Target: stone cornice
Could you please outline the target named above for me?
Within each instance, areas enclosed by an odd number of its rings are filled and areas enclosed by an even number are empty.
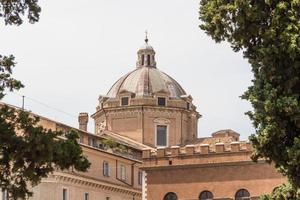
[[[256,162],[250,160],[248,161],[238,161],[232,162],[230,161],[226,162],[214,163],[196,164],[192,164],[176,165],[152,166],[144,166],[139,169],[141,169],[147,171],[164,170],[177,169],[196,168],[205,168],[216,167],[233,166],[252,165],[262,164],[266,164],[266,161],[264,160],[260,160]]]
[[[171,112],[177,111],[189,113],[194,113],[199,119],[202,115],[197,112],[198,111],[183,109],[184,108],[172,107],[163,107],[159,106],[143,105],[136,105],[132,106],[122,106],[106,108],[103,108],[97,111],[93,114],[90,116],[95,119],[98,116],[102,113],[106,112],[115,111],[122,111],[122,110],[126,111],[135,110],[139,110],[143,108],[144,109],[149,109],[163,111],[173,111]]]
[[[141,189],[129,188],[131,187],[125,186],[121,186],[123,185],[109,183],[95,178],[88,178],[82,175],[78,174],[62,172],[54,172],[50,177],[50,178],[54,178],[56,181],[67,182],[79,185],[83,185],[91,187],[97,188],[108,191],[120,193],[126,195],[131,195],[136,197],[141,199],[142,193]]]

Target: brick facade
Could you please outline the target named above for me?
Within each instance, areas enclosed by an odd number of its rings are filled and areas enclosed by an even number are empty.
[[[246,189],[250,194],[252,199],[257,199],[260,195],[269,193],[277,186],[286,181],[275,169],[274,167],[263,160],[259,160],[256,164],[250,158],[252,150],[250,143],[236,141],[228,144],[223,143],[209,144],[188,145],[184,147],[178,147],[178,146],[153,150],[143,150],[143,164],[142,168],[147,175],[147,183],[146,194],[142,200],[163,200],[165,195],[170,192],[175,193],[180,200],[194,200],[199,199],[200,192],[207,191],[213,193],[213,199],[235,199],[236,192],[241,189]]]

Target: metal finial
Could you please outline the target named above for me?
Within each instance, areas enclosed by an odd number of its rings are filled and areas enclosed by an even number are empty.
[[[145,41],[147,45],[148,43],[148,33],[146,29],[145,34]]]

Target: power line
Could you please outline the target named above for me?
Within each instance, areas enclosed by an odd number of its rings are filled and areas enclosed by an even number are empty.
[[[49,105],[45,103],[35,99],[35,98],[30,97],[23,95],[20,94],[15,92],[12,92],[12,94],[14,94],[18,96],[22,97],[22,109],[26,109],[24,108],[25,104],[25,98],[32,101],[49,109],[54,110],[61,113],[69,116],[70,117],[78,119],[77,118],[75,115],[69,113],[62,110]]]

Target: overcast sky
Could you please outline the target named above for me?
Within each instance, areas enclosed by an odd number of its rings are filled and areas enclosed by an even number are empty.
[[[77,116],[79,112],[87,112],[93,115],[100,94],[106,94],[112,84],[123,75],[135,68],[137,50],[144,42],[144,33],[147,28],[149,35],[149,43],[154,47],[156,54],[157,67],[177,80],[182,86],[194,99],[194,103],[203,117],[199,121],[199,137],[209,136],[213,132],[223,129],[232,129],[240,133],[244,139],[254,132],[251,122],[244,113],[251,109],[250,103],[239,98],[251,83],[252,74],[248,63],[243,58],[241,53],[234,53],[227,43],[217,44],[199,28],[198,11],[199,1],[193,0],[130,0],[126,1],[118,0],[52,0],[50,1],[41,1],[42,11],[39,22],[33,25],[26,23],[18,27],[7,26],[1,21],[0,37],[1,53],[5,55],[14,54],[18,63],[14,71],[14,76],[24,83],[26,87],[17,93],[25,96],[25,108],[34,112],[72,126],[78,127]],[[16,94],[8,94],[2,101],[21,107],[22,98]],[[90,118],[89,130],[93,132],[93,122]]]

